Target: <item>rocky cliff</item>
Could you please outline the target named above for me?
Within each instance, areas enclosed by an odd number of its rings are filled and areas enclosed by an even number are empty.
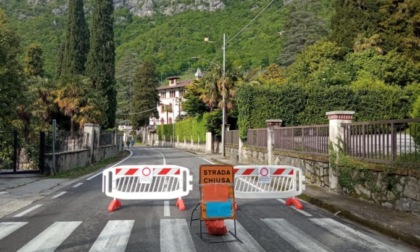
[[[155,14],[162,14],[170,16],[178,13],[190,10],[210,11],[214,11],[219,9],[223,9],[226,5],[220,0],[113,0],[114,2],[115,9],[123,8],[127,9],[134,15],[142,17],[147,16],[151,16]],[[61,6],[60,9],[64,9],[67,4],[68,0],[26,0],[28,5],[42,5],[46,4],[57,3]],[[85,0],[85,2],[90,2],[93,0]]]

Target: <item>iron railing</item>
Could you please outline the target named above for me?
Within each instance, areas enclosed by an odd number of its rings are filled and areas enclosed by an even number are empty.
[[[267,147],[267,129],[265,128],[263,129],[249,129],[247,133],[247,145],[251,146],[260,147]]]
[[[324,155],[328,155],[329,131],[329,125],[313,125],[311,126],[283,127],[273,130],[273,135],[274,141],[273,148],[278,150],[282,150],[295,151],[305,153],[312,153]]]
[[[225,132],[225,144],[230,145],[238,145],[239,143],[239,130],[230,130]]]
[[[368,122],[348,123],[342,124],[344,131],[344,153],[354,158],[373,162],[386,163],[393,163],[397,162],[404,163],[413,163],[418,165],[420,162],[420,119],[405,119],[401,120],[395,120]]]

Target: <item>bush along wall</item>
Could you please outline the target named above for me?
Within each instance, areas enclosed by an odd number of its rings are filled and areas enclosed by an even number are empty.
[[[193,141],[196,143],[204,143],[206,140],[206,123],[205,116],[199,116],[195,117],[191,117],[175,123],[175,125],[171,124],[163,125],[157,125],[157,133],[160,141],[169,141],[175,135],[175,141],[179,140],[180,141],[184,141],[184,138],[188,142]]]

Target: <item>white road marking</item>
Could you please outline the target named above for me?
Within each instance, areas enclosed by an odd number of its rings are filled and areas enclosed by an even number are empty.
[[[29,222],[1,222],[0,225],[0,240],[2,240],[2,239],[15,231],[28,223]]]
[[[181,251],[184,252],[194,252],[196,251],[187,223],[185,219],[160,219],[160,251],[163,252]]]
[[[29,213],[38,208],[42,206],[42,204],[39,204],[35,205],[32,207],[14,216],[15,217],[21,217]]]
[[[76,184],[72,187],[75,188],[76,188],[82,185],[83,185],[83,183],[80,183]]]
[[[72,222],[56,222],[46,229],[41,233],[24,246],[17,252],[34,252],[38,251],[40,252],[55,251],[60,245],[82,222],[80,221],[74,221]]]
[[[342,239],[348,240],[356,244],[361,247],[366,248],[366,250],[379,251],[394,251],[396,250],[383,243],[377,240],[351,228],[330,218],[322,218],[318,219],[311,219],[311,221],[322,227],[326,229],[334,235],[338,236]]]
[[[261,252],[265,251],[259,243],[248,233],[238,221],[236,221],[236,235],[240,240],[242,242],[228,242],[226,243],[229,248],[229,250],[234,251],[242,251],[257,252]],[[235,240],[235,238],[231,233],[235,234],[234,221],[235,220],[226,219],[225,224],[229,232],[232,232],[222,237],[226,241],[230,241]]]
[[[93,179],[98,176],[103,174],[103,172],[99,172],[101,173],[98,173],[86,179],[87,180],[89,181]]]
[[[59,193],[56,195],[51,198],[54,199],[55,199],[67,193],[68,192],[64,191],[60,193]]]
[[[323,247],[320,243],[297,227],[291,224],[287,221],[283,219],[270,219],[262,219],[262,221],[266,223],[270,228],[285,240],[291,245],[299,251],[305,251],[309,252],[316,251],[318,252],[323,251],[331,251]]]
[[[125,251],[127,246],[130,235],[134,224],[134,220],[110,220],[104,228],[99,236],[89,251],[91,252],[98,251],[108,251],[117,252],[121,251],[121,252]]]
[[[7,194],[9,192],[3,191],[2,192],[1,190],[0,195]]]
[[[164,215],[165,217],[169,217],[170,215],[170,205],[169,201],[164,201]]]
[[[120,164],[130,158],[133,154],[134,153],[130,150],[128,151],[130,152],[129,156],[128,156],[122,160],[111,166],[109,167],[111,168],[116,166]],[[86,179],[87,180],[89,181],[98,176],[103,174],[103,172],[100,172]]]

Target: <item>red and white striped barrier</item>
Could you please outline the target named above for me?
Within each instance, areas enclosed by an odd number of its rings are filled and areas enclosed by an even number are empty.
[[[112,211],[121,206],[120,200],[164,200],[177,199],[177,206],[180,210],[184,210],[185,206],[181,197],[187,196],[192,189],[192,176],[188,168],[174,165],[135,165],[131,166],[119,166],[106,169],[103,173],[103,187],[102,191],[108,196],[114,198],[107,210]]]
[[[284,165],[254,165],[252,166],[244,165],[234,167],[235,180],[234,184],[235,188],[235,198],[265,198],[263,199],[271,198],[275,199],[284,198],[289,198],[286,202],[287,205],[294,204],[298,209],[302,206],[297,205],[297,201],[294,197],[301,194],[305,187],[304,183],[305,178],[300,168]]]

